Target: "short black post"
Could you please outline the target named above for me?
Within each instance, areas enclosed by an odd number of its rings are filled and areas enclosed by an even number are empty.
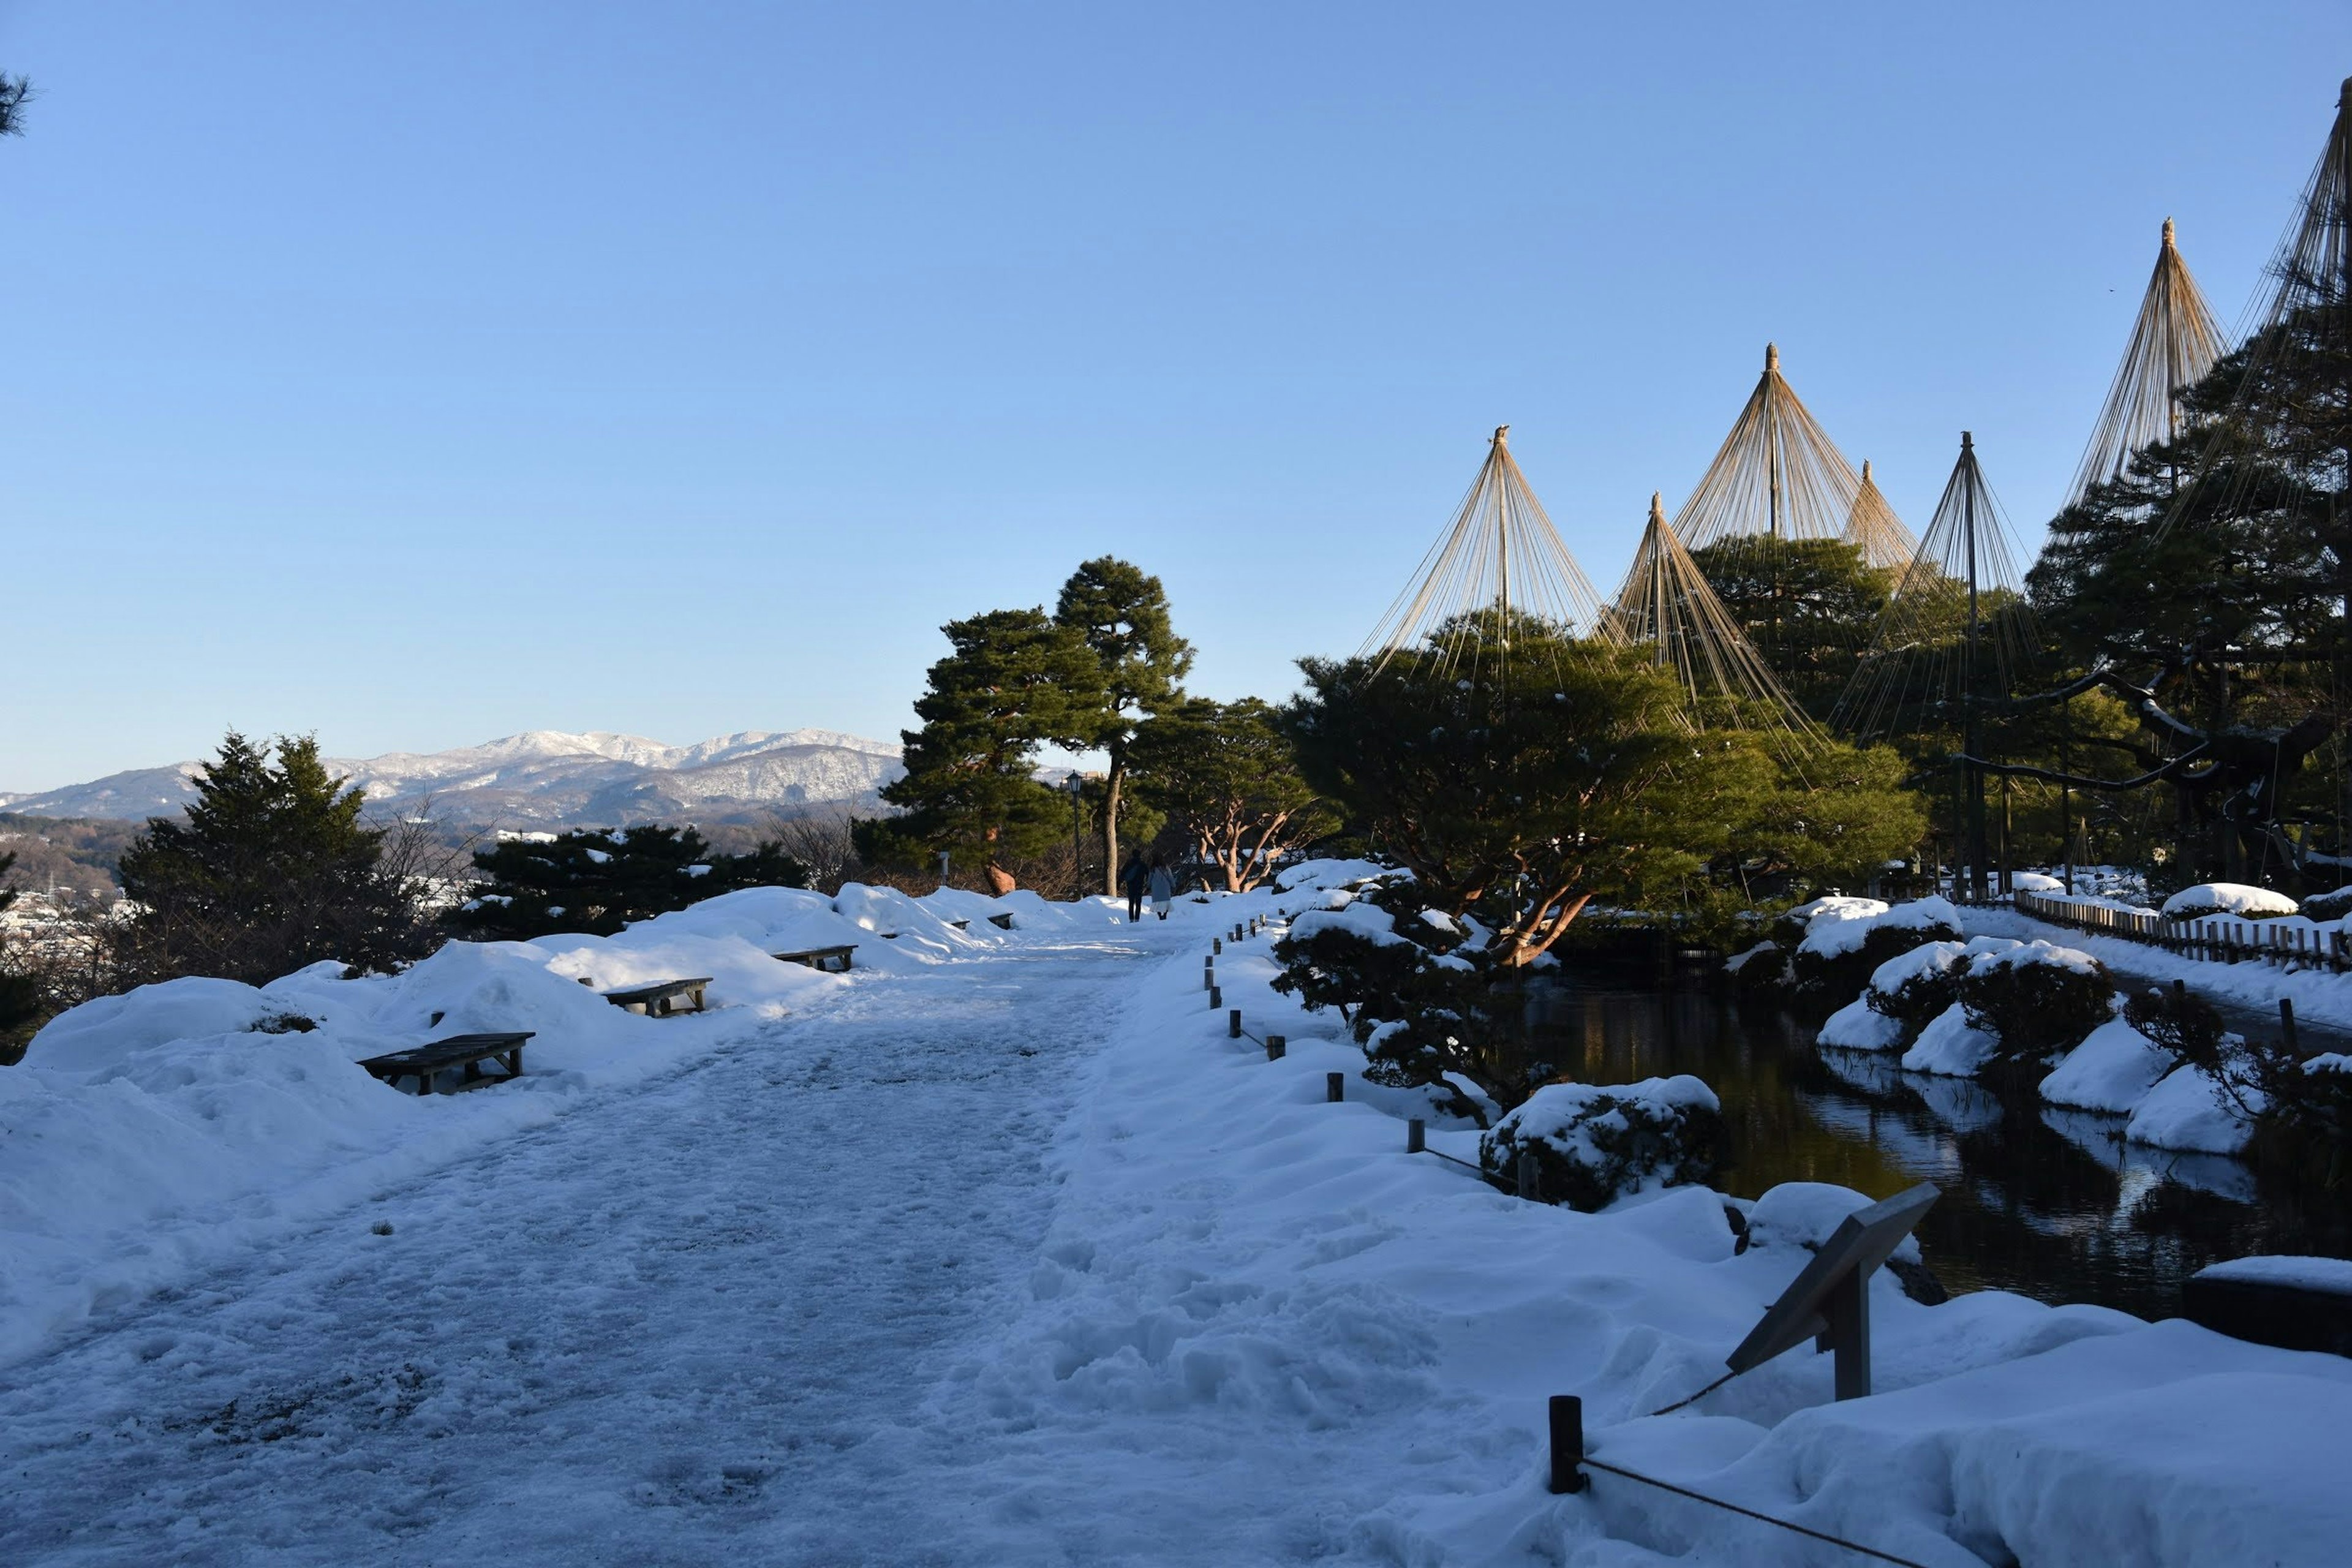
[[[1425,1139],[1426,1124],[1423,1119],[1409,1119],[1408,1126],[1407,1153],[1415,1153],[1424,1152],[1426,1147]]]
[[[1213,938],[1212,956],[1222,952],[1222,939]]]
[[[2292,1001],[2283,996],[2279,1002],[2279,1007],[2284,1041],[2289,1054],[2300,1059],[2298,1037]]]
[[[1589,1477],[1580,1469],[1584,1454],[1580,1396],[1552,1395],[1549,1402],[1550,1473],[1548,1489],[1554,1494],[1573,1494],[1588,1489]]]
[[[1204,960],[1203,979],[1203,989],[1214,988],[1215,984],[1213,960]]]
[[[1209,1005],[1212,1011],[1216,1010],[1222,1007],[1222,989],[1213,984],[1210,988],[1209,996]]]
[[[1344,1101],[1345,1073],[1334,1071],[1327,1074],[1327,1101],[1336,1103]]]
[[[1283,1059],[1286,1050],[1286,1037],[1279,1035],[1269,1035],[1265,1041],[1268,1062]]]
[[[1242,1010],[1237,1009],[1229,1009],[1228,1016],[1229,1038],[1242,1038]]]

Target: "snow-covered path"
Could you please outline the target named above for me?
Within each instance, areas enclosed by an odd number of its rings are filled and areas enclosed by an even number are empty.
[[[919,1408],[946,1365],[1002,1314],[1034,1259],[1055,1193],[1042,1158],[1071,1100],[1074,1068],[1101,1047],[1158,931],[1072,946],[1028,945],[868,985],[639,1089],[616,1093],[108,1322],[52,1355],[0,1373],[0,1534],[11,1563],[958,1562],[959,1522],[980,1495],[979,1451]]]

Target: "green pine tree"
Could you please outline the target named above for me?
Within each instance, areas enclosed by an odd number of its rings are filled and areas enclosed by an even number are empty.
[[[903,816],[856,825],[859,855],[872,863],[917,863],[942,851],[987,868],[992,885],[1002,892],[1014,884],[1003,860],[1040,850],[1062,834],[1068,808],[1061,795],[1034,778],[1034,752],[1047,742],[1079,750],[1098,742],[1107,700],[1102,663],[1077,629],[1053,620],[1040,608],[991,612],[942,627],[954,651],[930,668],[927,692],[914,704],[923,728],[904,732],[906,774],[880,792]]]
[[[125,895],[139,907],[121,939],[124,978],[134,984],[184,974],[214,975],[260,984],[321,959],[336,959],[361,969],[393,968],[429,951],[431,936],[407,892],[382,872],[383,832],[362,821],[362,795],[328,774],[312,737],[278,740],[273,765],[269,749],[231,731],[215,759],[201,767],[184,823],[152,818],[121,859]]]
[[[1160,580],[1123,561],[1107,555],[1083,563],[1062,587],[1054,616],[1058,624],[1078,630],[1102,665],[1104,700],[1100,722],[1090,741],[1108,753],[1104,804],[1097,814],[1103,833],[1106,893],[1118,895],[1119,827],[1125,813],[1125,785],[1139,722],[1173,701],[1194,658],[1192,645],[1174,633],[1169,604]]]
[[[561,931],[611,935],[629,924],[738,889],[759,886],[809,887],[809,868],[771,842],[740,857],[717,854],[693,826],[643,826],[625,829],[570,831],[548,840],[509,838],[472,857],[481,879],[465,903],[448,918],[451,927],[469,938],[522,940]]]
[[[42,1010],[41,986],[36,974],[20,972],[14,964],[15,953],[8,948],[0,948],[0,1063],[15,1061],[31,1025],[37,1021]],[[18,892],[7,880],[18,857],[13,852],[0,853],[0,915],[13,907]]]
[[[1254,697],[1225,704],[1200,697],[1166,708],[1138,726],[1130,747],[1139,796],[1165,814],[1199,859],[1220,867],[1227,889],[1244,892],[1271,876],[1276,861],[1336,829],[1339,818],[1300,773],[1296,752],[1270,706]]]

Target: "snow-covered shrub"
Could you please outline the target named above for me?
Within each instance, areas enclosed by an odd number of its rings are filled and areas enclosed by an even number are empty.
[[[1337,1007],[1367,1056],[1366,1079],[1390,1087],[1420,1087],[1436,1090],[1443,1110],[1484,1123],[1475,1102],[1447,1080],[1448,1073],[1461,1073],[1508,1106],[1518,1099],[1518,1087],[1495,1069],[1499,1030],[1489,1008],[1486,970],[1475,957],[1474,924],[1428,909],[1410,880],[1375,885],[1342,907],[1298,915],[1273,952],[1283,967],[1271,984],[1279,993],[1297,995],[1308,1012]]]
[[[2255,921],[2298,913],[2297,901],[2274,890],[2243,884],[2217,882],[2194,885],[2171,895],[2162,905],[2161,912],[2169,919],[2187,921],[2219,915]]]
[[[2221,1014],[2213,1005],[2179,985],[2169,989],[2149,988],[2126,998],[2124,1020],[2177,1064],[2218,1070],[2223,1064],[2226,1042],[2235,1038],[2227,1032]]]
[[[1726,960],[1725,971],[1741,990],[1766,990],[1785,984],[1790,977],[1789,950],[1778,942],[1767,939]]]
[[[2336,922],[2352,915],[2352,883],[2343,887],[2311,895],[2301,900],[2298,912],[2316,923]]]
[[[1904,1040],[1915,1039],[1928,1023],[1958,1001],[1958,969],[1969,950],[1958,941],[1930,942],[1887,960],[1874,972],[1863,997],[1870,1010],[1894,1021],[1902,1028]]]
[[[1727,1131],[1714,1091],[1695,1076],[1682,1075],[1624,1085],[1550,1084],[1541,1088],[1480,1139],[1481,1164],[1492,1179],[1515,1185],[1522,1152],[1534,1155],[1537,1199],[1592,1213],[1630,1194],[1662,1186],[1706,1183],[1727,1156]]]
[[[1931,897],[1874,911],[1844,908],[1824,910],[1812,918],[1793,956],[1791,969],[1798,991],[1820,998],[1856,994],[1884,963],[1930,942],[1959,940],[1958,911],[1940,897]],[[1839,900],[1843,905],[1874,904],[1876,900]]]
[[[2113,1015],[2114,983],[2104,964],[2080,951],[2037,940],[1999,953],[1972,954],[1958,980],[1958,995],[1970,1026],[1997,1037],[2000,1058],[2040,1063],[2053,1054],[2072,1048]]]
[[[2184,988],[2144,992],[2126,1000],[2125,1018],[2178,1066],[2135,1110],[2130,1137],[2161,1146],[2233,1153],[2259,1135],[2265,1156],[2327,1179],[2352,1152],[2352,1075],[2332,1069],[2342,1058],[2317,1057],[2305,1061],[2282,1041],[2252,1041],[2225,1028],[2219,1010]]]

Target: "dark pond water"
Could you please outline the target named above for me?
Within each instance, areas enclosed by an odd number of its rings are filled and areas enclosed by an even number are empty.
[[[1718,1095],[1730,1129],[1735,1163],[1717,1184],[1735,1196],[1754,1197],[1781,1181],[1832,1182],[1883,1198],[1925,1178],[1944,1191],[1918,1231],[1929,1262],[1951,1291],[1999,1287],[2053,1303],[2088,1301],[2153,1318],[2179,1313],[2181,1281],[2207,1263],[2253,1253],[2295,1252],[2352,1257],[2352,1215],[2340,1197],[2305,1195],[2260,1184],[2251,1167],[2229,1157],[2168,1153],[2124,1143],[2122,1118],[2060,1110],[2028,1095],[2005,1099],[1971,1081],[1900,1071],[1893,1056],[1818,1047],[1813,1026],[1784,1013],[1739,1006],[1699,973],[1679,976],[1673,990],[1634,986],[1605,975],[1590,974],[1537,983],[1527,994],[1528,1043],[1561,1076],[1601,1084],[1686,1071],[1704,1079]]]

